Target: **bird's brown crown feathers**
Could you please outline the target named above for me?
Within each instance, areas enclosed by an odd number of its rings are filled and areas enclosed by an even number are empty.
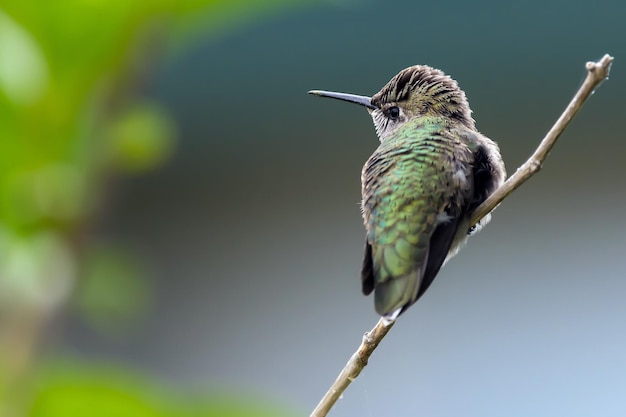
[[[416,65],[405,69],[394,77],[377,93],[372,98],[372,104],[381,107],[389,103],[395,103],[404,104],[404,107],[412,109],[423,115],[441,115],[459,121],[474,130],[474,121],[471,116],[471,111],[465,94],[459,87],[457,82],[439,70],[425,65]]]

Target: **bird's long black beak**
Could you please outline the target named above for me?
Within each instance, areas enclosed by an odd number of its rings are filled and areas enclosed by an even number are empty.
[[[317,96],[332,98],[353,103],[361,105],[373,110],[379,108],[372,104],[370,97],[351,94],[318,90],[312,90],[307,93]]]

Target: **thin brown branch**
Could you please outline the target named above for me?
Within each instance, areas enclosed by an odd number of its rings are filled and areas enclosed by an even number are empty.
[[[613,58],[607,54],[597,62],[587,62],[586,67],[588,72],[585,80],[563,113],[543,139],[534,153],[507,181],[476,209],[471,218],[471,224],[475,224],[491,211],[516,189],[539,170],[559,137],[590,95],[608,76]],[[374,328],[363,336],[363,340],[357,351],[351,357],[330,388],[310,415],[312,417],[325,417],[349,385],[361,372],[368,362],[370,356],[391,328],[394,323],[387,323],[381,318]]]
[[[586,62],[587,75],[585,80],[564,111],[546,135],[530,158],[497,190],[472,213],[471,224],[475,224],[491,211],[516,189],[542,168],[543,163],[560,136],[594,90],[608,77],[613,57],[606,54],[597,62]]]
[[[330,388],[316,407],[311,414],[311,417],[322,417],[327,415],[330,410],[353,380],[357,378],[360,373],[367,364],[370,356],[394,324],[394,322],[387,322],[381,318],[372,330],[364,334],[361,344],[356,352],[352,356],[342,370]]]

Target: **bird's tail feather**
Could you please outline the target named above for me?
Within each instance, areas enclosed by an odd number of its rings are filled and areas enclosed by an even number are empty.
[[[395,277],[382,282],[377,283],[374,290],[375,306],[376,312],[391,321],[400,314],[403,307],[415,301],[420,284],[422,273],[421,268],[418,268],[408,274],[399,277]]]

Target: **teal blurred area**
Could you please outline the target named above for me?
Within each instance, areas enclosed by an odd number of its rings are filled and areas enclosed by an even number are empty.
[[[361,296],[359,274],[364,237],[359,208],[361,166],[378,144],[371,121],[363,109],[306,95],[311,88],[372,95],[403,67],[425,63],[449,73],[466,92],[480,131],[498,142],[510,174],[526,159],[565,107],[585,76],[584,63],[608,53],[616,57],[610,78],[594,93],[558,143],[541,172],[503,203],[494,214],[491,224],[442,270],[427,294],[403,316],[370,360],[370,364],[335,407],[333,415],[525,416],[530,415],[621,416],[625,408],[626,288],[626,222],[626,141],[620,128],[626,79],[622,61],[626,46],[622,27],[626,3],[602,0],[592,5],[565,1],[497,2],[435,2],[334,0],[250,19],[228,31],[198,30],[182,47],[161,50],[162,56],[143,83],[139,98],[169,115],[163,131],[175,127],[176,148],[165,138],[156,156],[171,155],[141,175],[122,175],[107,183],[92,222],[78,242],[92,247],[119,248],[83,254],[89,265],[104,265],[79,278],[75,295],[43,330],[41,358],[64,356],[131,369],[167,384],[187,389],[253,393],[304,415],[311,411],[376,319],[372,299]],[[142,106],[112,128],[115,133],[144,122]],[[118,296],[106,276],[141,276]],[[132,157],[136,144],[119,141],[132,167],[145,163]],[[119,253],[122,242],[137,258]],[[138,311],[123,315],[137,299]],[[94,303],[104,307],[90,312]]]

